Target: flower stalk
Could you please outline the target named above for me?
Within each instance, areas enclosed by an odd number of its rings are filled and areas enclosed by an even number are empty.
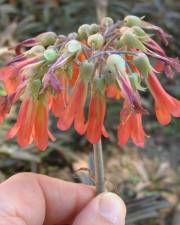
[[[102,144],[101,139],[95,144],[93,144],[94,154],[94,158],[95,174],[95,179],[96,189],[96,193],[97,195],[104,192],[105,190],[104,173],[104,168],[103,155]]]

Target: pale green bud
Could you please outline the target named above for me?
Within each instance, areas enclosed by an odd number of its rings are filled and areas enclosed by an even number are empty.
[[[72,53],[76,53],[80,51],[81,51],[82,47],[80,42],[76,40],[72,40],[70,41],[66,44],[66,45],[68,52]]]
[[[146,91],[146,88],[145,88],[141,86],[141,81],[140,76],[136,73],[132,73],[129,77],[129,78],[131,82],[132,86],[135,90]]]
[[[47,61],[51,61],[50,62],[55,60],[57,57],[58,56],[56,51],[53,49],[51,48],[44,51],[44,57]]]
[[[140,26],[141,24],[141,19],[138,17],[133,15],[129,15],[130,16],[126,16],[124,19],[124,21],[125,21],[127,26],[131,27],[136,26]]]
[[[141,27],[137,26],[133,26],[132,28],[134,33],[135,33],[135,35],[139,37],[143,37],[147,35],[146,34],[145,32]]]
[[[46,46],[53,45],[55,42],[57,38],[57,37],[56,33],[52,32],[46,32],[44,33],[39,34],[36,38],[35,38],[37,42],[44,46]]]
[[[136,66],[143,75],[147,75],[148,73],[152,71],[152,67],[147,56],[145,55],[147,54],[142,53],[138,53],[138,55],[134,57],[134,62]]]
[[[34,46],[30,49],[27,51],[27,55],[33,55],[31,56],[42,55],[44,53],[45,49],[42,45],[37,45],[35,46]]]
[[[37,80],[33,80],[31,86],[31,93],[32,97],[37,98],[39,94],[40,89],[42,84],[40,79],[35,79]]]
[[[126,69],[126,65],[125,61],[120,55],[116,54],[113,54],[109,56],[106,61],[106,64],[108,68],[111,72],[112,74],[116,74],[117,70],[122,71],[120,72],[125,73]]]
[[[104,42],[104,37],[99,33],[95,33],[97,34],[91,35],[89,36],[87,41],[89,46],[96,48],[94,49],[99,49],[103,46]]]
[[[106,84],[111,84],[115,82],[115,78],[111,71],[109,70],[107,64],[103,69],[103,73],[102,71],[105,81]]]
[[[73,75],[73,65],[71,64],[67,64],[69,65],[64,66],[64,70],[66,75],[67,75],[68,79],[72,79]]]
[[[91,24],[90,27],[90,33],[91,35],[96,33],[99,32],[100,28],[99,25],[94,23],[95,24]]]
[[[6,96],[7,94],[6,92],[3,88],[2,89],[0,85],[0,96]]]
[[[78,34],[80,39],[87,39],[87,37],[88,37],[90,33],[90,29],[91,29],[89,24],[84,24],[80,26],[78,30]]]
[[[95,80],[95,90],[97,90],[102,94],[104,94],[105,88],[105,81],[103,77],[96,77]]]
[[[101,22],[102,26],[107,27],[108,27],[114,24],[114,23],[113,19],[109,17],[104,17],[106,18],[103,18]]]
[[[80,63],[80,75],[83,79],[88,80],[90,79],[93,73],[94,69],[94,64],[92,62],[88,62],[87,60]]]
[[[141,50],[141,51],[145,51],[146,49],[142,42],[141,42],[133,32],[129,31],[128,31],[124,33],[121,38],[120,41],[121,44],[127,46],[127,48],[132,49],[130,48],[135,48]]]

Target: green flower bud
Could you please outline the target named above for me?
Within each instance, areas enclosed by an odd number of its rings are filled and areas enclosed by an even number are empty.
[[[126,21],[126,26],[132,27],[135,26],[140,26],[141,24],[141,19],[139,17],[131,15],[127,16],[124,18],[125,23]]]
[[[115,74],[116,72],[116,68],[123,73],[125,73],[126,69],[126,65],[125,61],[121,56],[116,54],[113,54],[109,56],[106,61],[107,68],[111,71],[112,74]]]
[[[89,46],[96,48],[94,49],[99,49],[103,46],[104,42],[104,37],[99,33],[95,33],[97,34],[91,35],[89,36],[87,41]]]
[[[132,73],[129,77],[129,78],[131,82],[132,86],[135,90],[146,91],[146,88],[142,87],[141,84],[141,80],[138,74],[136,73]]]
[[[124,43],[122,38],[120,38],[116,40],[115,43],[115,48],[118,49],[122,48],[125,44]]]
[[[44,53],[45,49],[42,45],[37,45],[35,46],[34,46],[30,49],[27,51],[27,55],[34,56],[38,55],[42,55]]]
[[[85,39],[87,39],[88,35],[89,37],[90,31],[90,25],[88,24],[84,24],[80,26],[78,30],[78,33],[80,40]]]
[[[110,70],[109,71],[107,64],[103,69],[103,73],[102,71],[103,75],[104,79],[105,79],[105,83],[107,84],[111,84],[115,82],[115,78]]]
[[[141,38],[141,37],[145,37],[146,35],[145,31],[140,27],[138,26],[133,26],[132,28],[135,35]]]
[[[145,56],[147,55],[143,53],[139,53],[138,55],[134,57],[134,62],[136,66],[143,75],[147,76],[149,72],[153,71],[152,70],[152,67],[147,56]]]
[[[105,81],[103,77],[96,77],[95,80],[95,84],[94,82],[95,86],[95,90],[97,90],[102,94],[104,94],[105,88]]]
[[[120,39],[120,43],[123,45],[127,46],[127,48],[132,49],[130,48],[135,48],[141,50],[141,51],[145,51],[146,49],[142,42],[138,39],[136,35],[130,31],[128,31],[124,33]]]
[[[0,96],[6,96],[7,94],[6,92],[3,88],[2,89],[0,85]]]
[[[99,25],[94,23],[95,24],[91,24],[90,27],[90,33],[91,35],[94,34],[98,33],[100,29]]]
[[[101,24],[103,26],[107,28],[108,27],[114,24],[114,23],[113,19],[109,17],[106,17],[102,19]]]
[[[37,80],[33,80],[31,86],[31,93],[32,97],[37,98],[39,94],[40,89],[42,84],[40,79],[35,79]]]
[[[73,75],[73,64],[69,64],[64,66],[64,71],[66,75],[66,76],[68,79],[72,79]],[[63,72],[62,71],[62,73],[63,73]]]
[[[76,40],[73,40],[69,41],[66,45],[68,52],[72,53],[76,53],[80,51],[82,47],[80,42]]]
[[[50,48],[44,51],[44,57],[46,60],[51,62],[55,60],[57,57],[58,56],[56,51],[52,48]]]
[[[94,70],[94,64],[90,62],[88,62],[87,60],[80,63],[80,76],[86,80],[89,80],[91,77]]]
[[[36,41],[42,45],[45,46],[53,45],[55,42],[57,38],[57,35],[53,32],[46,32],[41,34],[40,34],[36,37]]]

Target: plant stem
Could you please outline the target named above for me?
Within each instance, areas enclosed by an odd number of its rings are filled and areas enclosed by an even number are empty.
[[[97,195],[105,191],[104,178],[104,170],[103,155],[101,139],[95,144],[93,144],[94,154],[94,158],[95,174],[96,190]]]
[[[96,11],[98,22],[101,22],[102,18],[106,17],[107,13],[108,4],[108,0],[95,0],[96,6]]]

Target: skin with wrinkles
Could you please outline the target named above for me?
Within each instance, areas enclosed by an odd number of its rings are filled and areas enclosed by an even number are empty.
[[[106,219],[106,215],[101,214],[98,210],[99,205],[102,204],[102,195],[95,197],[95,191],[94,187],[90,187],[82,184],[77,184],[68,182],[42,175],[30,173],[21,173],[11,177],[0,185],[0,225],[72,225],[90,225],[93,218],[93,225],[109,225],[113,224]],[[110,193],[110,206],[117,202],[119,210],[118,214],[122,217],[118,221],[118,225],[124,225],[126,209],[122,200],[114,194]]]

